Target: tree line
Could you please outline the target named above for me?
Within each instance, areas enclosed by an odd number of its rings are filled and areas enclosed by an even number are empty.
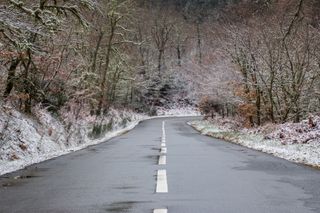
[[[59,110],[77,108],[77,111],[87,110],[96,115],[104,115],[112,107],[129,108],[142,112],[154,113],[154,107],[173,104],[173,102],[190,103],[185,84],[180,73],[174,71],[180,66],[184,52],[182,46],[185,38],[181,36],[180,29],[173,12],[168,12],[165,8],[149,5],[141,5],[140,1],[122,0],[87,0],[75,1],[45,0],[35,1],[13,0],[1,0],[0,5],[0,60],[1,76],[0,87],[2,101],[12,104],[26,113],[32,113],[32,107],[38,104],[52,112],[59,114]]]
[[[280,1],[242,2],[228,7],[217,21],[210,23],[208,33],[212,37],[208,40],[213,40],[214,47],[211,51],[213,56],[218,58],[220,62],[212,63],[213,57],[208,63],[210,74],[214,69],[216,78],[211,81],[215,83],[224,82],[224,87],[217,87],[211,83],[209,88],[212,90],[202,102],[202,108],[206,111],[210,111],[208,107],[223,115],[230,110],[234,111],[244,119],[247,126],[261,125],[267,122],[280,123],[291,121],[298,122],[305,118],[310,114],[320,113],[320,69],[319,46],[320,36],[319,1],[289,0],[278,0]],[[232,88],[232,93],[227,92],[225,88]]]
[[[320,99],[320,61],[319,38],[320,34],[319,17],[320,6],[317,0],[261,0],[257,1],[231,0],[180,0],[164,1],[142,0],[83,0],[79,1],[47,0],[34,1],[12,0],[0,0],[0,92],[0,101],[10,103],[26,113],[31,113],[34,106],[39,105],[58,115],[61,109],[77,113],[84,109],[94,115],[103,115],[109,111],[110,107],[127,108],[152,114],[155,108],[161,106],[198,104],[203,112],[212,116],[216,113],[226,116],[241,116],[248,126],[260,125],[266,122],[276,122],[299,121],[312,113],[319,113]]]

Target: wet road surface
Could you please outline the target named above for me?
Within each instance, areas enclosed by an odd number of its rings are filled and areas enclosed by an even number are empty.
[[[8,212],[35,213],[39,212],[58,213],[84,213],[88,212],[99,213],[124,213],[128,212],[137,213],[282,213],[307,213],[320,212],[320,171],[305,166],[299,165],[230,143],[200,135],[185,123],[194,118],[168,118],[144,121],[133,130],[123,135],[96,146],[32,166],[20,171],[0,177],[0,212]]]

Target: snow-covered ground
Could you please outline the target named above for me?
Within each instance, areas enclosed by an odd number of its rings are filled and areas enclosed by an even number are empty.
[[[209,121],[204,120],[188,122],[190,125],[203,134],[235,143],[279,157],[291,161],[320,168],[320,117],[316,116],[311,120],[305,120],[300,123],[289,123],[277,125],[273,125],[269,124],[259,128],[245,129],[240,128],[237,122],[233,120],[223,119],[221,118]]]
[[[162,117],[171,116],[177,117],[182,116],[200,116],[200,113],[198,109],[194,107],[188,106],[184,107],[178,106],[174,106],[174,107],[167,109],[169,108],[157,108],[157,115]]]
[[[11,107],[2,104],[0,107],[0,175],[24,168],[29,165],[41,162],[56,157],[85,148],[91,145],[97,144],[119,135],[134,128],[140,121],[160,117],[191,116],[199,115],[198,111],[194,108],[189,107],[166,109],[157,109],[158,116],[150,117],[142,114],[138,114],[128,110],[119,110],[111,109],[107,116],[97,118],[89,114],[89,110],[84,110],[77,112],[77,107],[61,110],[59,119],[53,116],[43,108],[39,107],[33,108],[33,116],[28,116],[18,111]]]
[[[0,106],[0,175],[20,169],[32,164],[36,163],[69,153],[73,151],[79,150],[91,145],[98,144],[123,133],[133,128],[142,120],[149,117],[126,110],[111,110],[109,114],[105,117],[98,119],[94,116],[86,115],[78,115],[77,118],[66,113],[62,121],[55,118],[45,110],[39,108],[34,110],[34,116],[27,116],[8,106]]]

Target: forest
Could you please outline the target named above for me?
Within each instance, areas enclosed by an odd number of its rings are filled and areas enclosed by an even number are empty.
[[[299,122],[310,114],[319,112],[320,104],[320,24],[319,20],[320,2],[316,0],[169,0],[162,1],[152,0],[67,0],[41,0],[37,1],[19,0],[0,0],[0,100],[2,104],[8,104],[27,114],[32,114],[35,106],[44,108],[57,117],[64,113],[78,114],[83,111],[95,116],[104,116],[112,108],[130,109],[137,112],[155,115],[157,107],[188,106],[199,106],[200,110],[209,117],[217,113],[223,116],[240,116],[245,126],[258,126],[267,122],[282,123],[290,121]]]
[[[0,212],[63,212],[182,213],[190,212],[257,213],[320,212],[320,0],[0,0]]]

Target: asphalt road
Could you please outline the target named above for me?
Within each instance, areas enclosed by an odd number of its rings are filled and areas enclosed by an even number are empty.
[[[128,212],[137,213],[162,213],[166,212],[171,213],[305,213],[320,212],[320,171],[305,166],[299,165],[230,143],[200,135],[185,123],[193,118],[171,118],[144,121],[133,130],[123,135],[96,146],[48,161],[11,174],[0,177],[0,212],[12,212],[33,213],[42,212],[81,213],[94,212],[103,213],[110,212],[124,213]],[[164,132],[162,128],[162,121],[165,120]],[[17,176],[23,177],[18,179],[13,178]]]

